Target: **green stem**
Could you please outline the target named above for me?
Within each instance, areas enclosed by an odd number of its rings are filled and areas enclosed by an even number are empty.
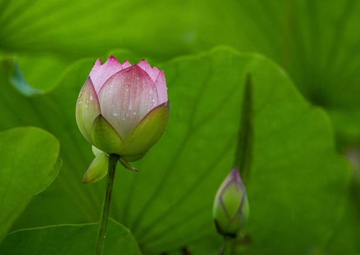
[[[222,249],[220,251],[220,255],[235,255],[236,253],[236,245],[235,240],[237,239],[232,237],[226,236],[224,237],[224,241]]]
[[[106,191],[103,203],[102,212],[100,221],[96,248],[96,255],[101,255],[103,254],[105,238],[106,236],[106,231],[108,220],[109,215],[111,198],[115,176],[116,165],[119,158],[119,156],[118,155],[110,154],[109,156],[109,160],[108,173]]]
[[[242,103],[240,121],[238,137],[237,149],[235,157],[235,163],[234,165],[238,167],[244,184],[247,185],[250,174],[252,158],[253,150],[254,131],[253,122],[253,87],[251,78],[250,74],[247,74],[246,79],[243,98]]]

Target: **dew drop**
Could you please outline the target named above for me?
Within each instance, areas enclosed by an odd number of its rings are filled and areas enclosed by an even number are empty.
[[[83,93],[83,89],[81,89],[78,99],[81,101],[81,100]]]
[[[89,100],[92,101],[93,100],[93,96],[91,95],[90,94]]]
[[[113,116],[118,116],[118,112],[113,112]]]

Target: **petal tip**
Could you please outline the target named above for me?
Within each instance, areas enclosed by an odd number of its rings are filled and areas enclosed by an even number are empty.
[[[118,64],[122,65],[121,64],[117,59],[115,56],[111,55],[104,64],[111,65],[120,65]]]
[[[101,63],[102,59],[100,58],[99,58],[95,61],[94,66],[94,67],[97,66],[101,66],[102,64]]]

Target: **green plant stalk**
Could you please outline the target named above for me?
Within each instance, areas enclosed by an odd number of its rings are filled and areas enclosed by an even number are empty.
[[[236,245],[235,241],[236,239],[232,237],[226,236],[224,236],[224,241],[222,249],[220,251],[220,255],[235,255],[236,253]]]
[[[242,179],[246,187],[250,175],[250,171],[252,159],[253,145],[253,128],[253,88],[251,76],[250,74],[247,74],[246,78],[243,98],[242,102],[240,123],[239,127],[238,142],[237,149],[235,157],[235,166],[238,166]]]
[[[109,157],[109,163],[108,170],[107,183],[105,195],[103,203],[101,218],[99,224],[99,228],[96,249],[96,255],[102,255],[103,253],[107,226],[110,208],[110,204],[112,195],[113,187],[115,176],[116,167],[119,156],[114,154],[110,154]]]

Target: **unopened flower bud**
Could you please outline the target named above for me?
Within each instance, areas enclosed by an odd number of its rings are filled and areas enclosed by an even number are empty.
[[[79,95],[76,107],[76,120],[79,128],[84,137],[94,146],[107,154],[116,154],[126,161],[135,161],[143,157],[148,150],[159,140],[167,125],[169,113],[169,107],[167,91],[164,72],[155,67],[153,68],[144,60],[133,66],[127,61],[122,64],[117,61],[115,57],[111,56],[103,65],[98,59],[92,70]]]
[[[235,167],[226,178],[223,182],[218,190],[214,201],[213,210],[213,216],[218,233],[224,236],[236,236],[243,227],[248,217],[249,211],[249,207],[245,187],[242,181],[237,167]]]

